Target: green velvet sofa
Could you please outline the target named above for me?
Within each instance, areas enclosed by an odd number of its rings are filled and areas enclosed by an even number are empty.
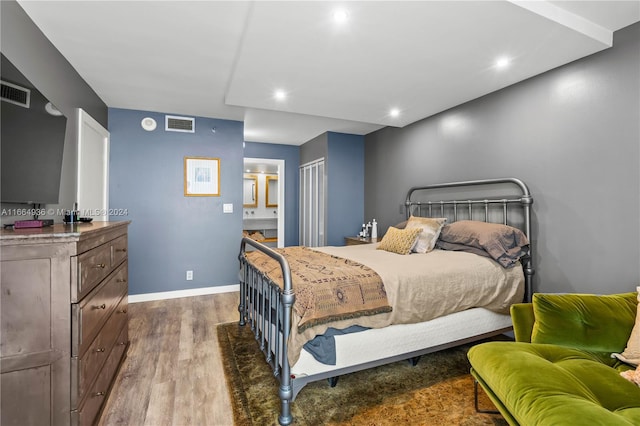
[[[607,425],[640,425],[640,387],[620,376],[620,372],[634,368],[610,356],[624,351],[635,323],[638,307],[637,292],[605,296],[577,294],[534,294],[532,302],[513,305],[511,311],[516,341],[496,341],[479,344],[471,348],[468,353],[472,374],[510,425]]]

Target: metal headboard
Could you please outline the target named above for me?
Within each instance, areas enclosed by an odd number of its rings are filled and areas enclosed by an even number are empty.
[[[530,302],[532,294],[532,277],[535,272],[532,261],[531,214],[533,199],[527,186],[522,180],[515,178],[500,178],[494,179],[467,181],[436,184],[411,188],[406,195],[405,208],[407,220],[411,215],[426,217],[447,217],[451,223],[460,220],[480,220],[485,222],[500,223],[520,228],[524,233],[530,242],[527,255],[522,259],[523,270],[525,278],[525,300]],[[505,197],[493,196],[482,198],[472,198],[468,197],[461,199],[433,200],[429,198],[429,193],[447,189],[479,186],[494,187],[504,186],[504,184],[513,184],[518,188],[519,194]],[[418,194],[424,195],[422,199],[416,200]],[[516,211],[512,211],[511,206],[517,207]]]

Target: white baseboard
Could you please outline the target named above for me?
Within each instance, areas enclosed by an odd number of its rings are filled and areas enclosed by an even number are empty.
[[[188,289],[163,292],[129,295],[128,298],[128,303],[135,303],[159,300],[161,300],[206,295],[239,291],[239,284],[233,285]]]

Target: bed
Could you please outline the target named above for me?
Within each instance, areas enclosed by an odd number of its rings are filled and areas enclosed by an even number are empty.
[[[296,247],[274,250],[248,238],[242,238],[240,253],[240,326],[249,324],[266,359],[280,383],[278,393],[281,401],[280,424],[287,425],[292,422],[291,403],[307,383],[328,378],[333,387],[340,375],[406,359],[416,362],[421,355],[500,334],[513,329],[508,310],[511,304],[531,299],[532,289],[531,207],[533,200],[527,186],[518,178],[506,178],[437,184],[411,188],[407,193],[404,205],[407,221],[389,228],[380,243],[339,247]],[[507,240],[501,240],[496,255],[496,243],[479,237],[475,229],[506,230]],[[426,252],[414,253],[419,242],[427,232],[428,226],[416,230],[416,223],[436,223],[428,239]],[[332,288],[312,295],[306,282],[335,281]],[[363,304],[346,312],[337,310],[345,299]],[[411,253],[406,255],[406,239],[411,239]],[[352,285],[354,275],[364,282]]]

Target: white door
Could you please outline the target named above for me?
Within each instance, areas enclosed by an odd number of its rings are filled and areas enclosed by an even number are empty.
[[[300,215],[299,219],[300,227],[300,241],[301,245],[311,247],[325,246],[325,182],[324,159],[320,159],[300,166]]]
[[[77,189],[76,200],[80,217],[91,217],[95,220],[104,221],[109,220],[108,207],[108,185],[109,175],[108,171],[109,155],[109,132],[94,119],[82,109],[78,109],[78,138],[77,151],[78,155],[77,172]]]

